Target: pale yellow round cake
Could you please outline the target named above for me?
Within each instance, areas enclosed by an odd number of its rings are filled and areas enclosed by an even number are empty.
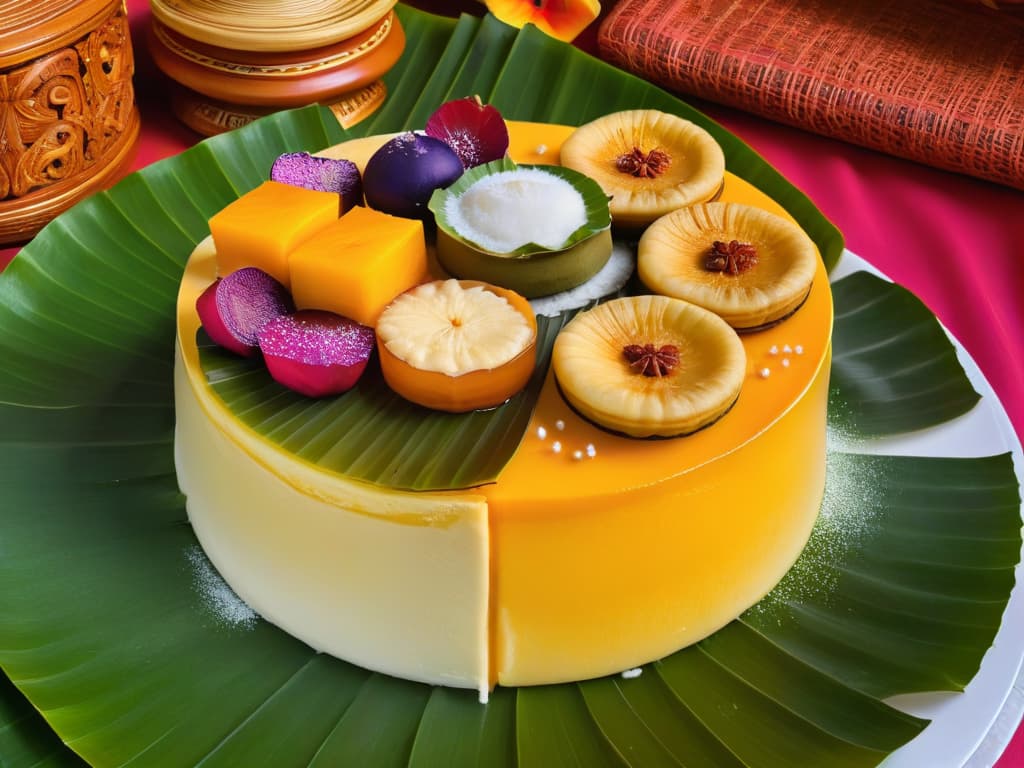
[[[608,432],[581,418],[563,399],[550,372],[521,444],[494,484],[465,491],[418,493],[374,486],[316,468],[257,434],[233,415],[205,381],[196,346],[195,298],[215,277],[213,246],[207,239],[190,258],[178,296],[175,460],[191,523],[206,554],[236,593],[264,618],[319,650],[370,669],[413,680],[487,691],[495,685],[530,685],[593,678],[648,663],[707,636],[760,600],[786,573],[806,545],[824,490],[826,415],[833,309],[828,279],[820,262],[810,295],[799,312],[774,328],[741,337],[748,365],[737,404],[711,427],[681,439],[639,440]],[[525,162],[558,162],[558,147],[571,128],[512,123],[512,157]],[[754,204],[784,215],[778,204],[729,174],[722,198]],[[375,139],[331,150],[362,163]]]

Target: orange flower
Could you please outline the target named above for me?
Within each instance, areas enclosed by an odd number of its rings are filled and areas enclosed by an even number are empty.
[[[486,6],[494,16],[505,23],[517,28],[521,28],[528,23],[532,23],[545,33],[562,41],[570,42],[600,14],[600,4],[598,0],[485,0]]]

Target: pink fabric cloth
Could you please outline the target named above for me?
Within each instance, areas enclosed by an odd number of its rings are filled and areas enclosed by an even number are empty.
[[[744,113],[709,104],[696,105],[749,144],[813,200],[843,233],[848,248],[921,298],[965,348],[994,389],[1009,416],[1019,440],[1024,441],[1024,193],[985,182],[947,173],[776,124]],[[1024,727],[1019,727],[995,768],[1021,768],[1024,764]]]
[[[696,105],[743,139],[806,193],[844,233],[848,248],[918,295],[965,347],[988,379],[1006,409],[1018,436],[1024,440],[1024,193],[929,168],[769,122],[762,119],[709,104]],[[136,89],[143,120],[143,131],[133,168],[140,168],[194,144],[200,137],[176,122],[169,112],[167,88],[156,71],[143,44],[136,43]],[[134,40],[142,41],[150,13],[145,0],[128,0]],[[1020,729],[996,768],[1024,766],[1024,733]],[[17,248],[0,249],[0,267],[16,254]],[[576,42],[592,53],[592,30]],[[458,9],[456,3],[417,3],[423,7]]]

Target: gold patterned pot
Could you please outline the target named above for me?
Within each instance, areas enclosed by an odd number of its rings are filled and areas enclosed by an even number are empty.
[[[48,221],[84,197],[113,183],[127,167],[140,128],[132,84],[134,65],[128,24],[123,0],[0,0],[0,245],[28,240]]]
[[[383,101],[387,92],[381,78],[397,61],[405,46],[405,34],[393,10],[394,0],[151,0],[153,19],[146,39],[155,64],[176,84],[171,105],[179,119],[206,136],[228,130],[279,109],[318,103],[330,106],[342,124],[349,127],[375,111]]]

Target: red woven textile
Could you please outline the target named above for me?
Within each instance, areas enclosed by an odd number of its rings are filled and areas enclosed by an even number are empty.
[[[853,4],[827,0],[621,0],[599,29],[598,43],[602,58],[673,90],[729,105],[784,123],[934,166],[1024,189],[1024,27],[1013,15],[958,0],[860,0]]]

